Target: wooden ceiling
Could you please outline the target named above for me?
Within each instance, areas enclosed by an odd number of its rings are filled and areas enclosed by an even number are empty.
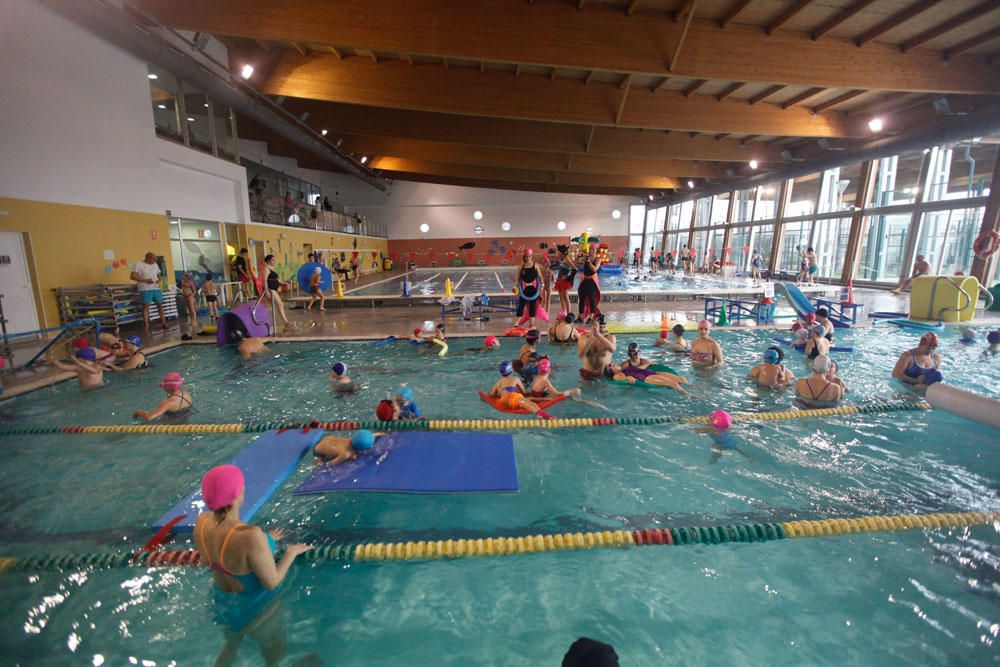
[[[212,33],[228,45],[233,71],[250,62],[256,71],[250,83],[319,130],[391,178],[510,189],[648,195],[748,176],[752,159],[764,170],[870,139],[869,119],[883,117],[886,132],[902,132],[937,119],[941,113],[961,113],[1000,99],[1000,0],[467,0],[240,0],[142,0],[141,5],[169,27]],[[240,136],[268,141],[272,150],[312,162],[306,155],[244,120]]]

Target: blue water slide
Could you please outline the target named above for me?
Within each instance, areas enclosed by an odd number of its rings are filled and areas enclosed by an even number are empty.
[[[815,313],[816,308],[809,300],[803,292],[795,284],[784,282],[775,282],[775,292],[785,297],[798,316],[804,320],[809,313]]]

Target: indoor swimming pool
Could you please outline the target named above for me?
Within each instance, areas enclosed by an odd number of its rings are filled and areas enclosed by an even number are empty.
[[[281,589],[281,611],[292,659],[319,652],[327,665],[414,664],[495,665],[556,664],[574,639],[586,634],[614,645],[623,665],[699,664],[916,664],[979,665],[996,663],[1000,618],[1000,555],[995,526],[848,535],[761,543],[569,551],[518,556],[375,563],[297,563]],[[288,528],[290,539],[316,545],[690,526],[890,514],[1000,510],[995,431],[934,409],[736,424],[739,451],[713,452],[711,438],[694,425],[595,427],[513,431],[521,491],[503,494],[425,495],[354,493],[294,496],[289,491],[307,477],[313,462],[304,461],[253,520],[262,526]],[[69,381],[0,403],[0,428],[132,423],[131,411],[160,399],[159,377],[178,370],[196,401],[192,424],[372,419],[376,403],[407,384],[426,417],[451,419],[503,418],[476,395],[497,380],[497,362],[515,355],[519,340],[504,337],[500,351],[472,352],[481,339],[452,339],[444,359],[401,342],[380,347],[359,341],[280,343],[246,363],[232,350],[191,344],[155,355],[149,370],[111,376],[104,388],[84,393]],[[229,460],[252,441],[255,434],[136,435],[113,433],[4,436],[5,464],[0,472],[0,556],[138,548],[149,538],[149,523],[190,491],[209,467]],[[207,606],[212,579],[205,568],[83,569],[60,572],[3,572],[6,603],[0,619],[0,644],[13,664],[204,664],[213,662],[224,642]],[[738,411],[788,410],[791,392],[759,389],[745,378],[775,334],[767,331],[723,331],[715,334],[728,358],[721,370],[694,370],[687,359],[652,348],[653,334],[618,336],[618,348],[637,340],[646,356],[674,367],[692,382],[691,395],[580,379],[575,349],[545,345],[558,389],[581,387],[584,402],[563,401],[550,410],[557,417],[703,415],[716,408]],[[898,353],[916,343],[917,336],[889,327],[837,333],[856,352],[836,354],[851,404],[917,399],[888,376]],[[940,347],[946,382],[992,396],[1000,395],[999,361],[947,332]],[[327,376],[338,359],[362,388],[349,397],[332,393]],[[248,640],[239,652],[239,664],[258,664],[258,649]],[[802,358],[788,351],[786,362],[799,378],[806,374]],[[189,546],[183,535],[172,546]]]

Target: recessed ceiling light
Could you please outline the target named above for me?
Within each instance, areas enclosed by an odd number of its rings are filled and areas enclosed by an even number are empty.
[[[241,76],[245,79],[249,79],[253,75],[254,69],[252,65],[247,64],[242,67],[241,72]]]
[[[507,221],[503,221],[501,225],[501,230],[505,232],[510,231],[511,227],[511,223]]]
[[[206,103],[204,103],[204,107],[207,108],[209,107],[209,105],[206,101]]]
[[[758,168],[759,164],[757,160],[753,159],[749,161],[749,165],[750,169],[755,170]]]
[[[483,219],[484,215],[482,211],[478,210],[475,210],[473,214],[473,218],[478,221]]]
[[[322,136],[326,136],[328,134],[328,130],[326,129],[322,129],[321,132]]]
[[[687,186],[692,189],[696,186],[695,185],[694,181],[690,180],[687,181]]]
[[[195,120],[195,118],[193,117],[187,117],[187,121],[192,122],[196,121]]]
[[[148,73],[147,76],[147,78],[151,80],[155,80],[158,79],[158,75],[154,73]]]
[[[567,226],[566,222],[562,220],[559,220],[557,224],[557,229],[561,231],[565,230]]]
[[[871,119],[868,123],[869,129],[873,132],[878,132],[882,131],[884,124],[882,119],[877,117]]]
[[[366,164],[368,160],[368,157],[366,156],[362,156],[360,160],[361,164]]]
[[[158,104],[157,107],[160,109],[165,109],[167,108],[166,105],[162,104]]]
[[[429,232],[430,226],[426,223],[422,223],[419,228],[420,229],[421,233],[425,233]]]
[[[614,219],[620,219],[621,215],[621,211],[618,209],[614,209],[611,213],[611,217]]]
[[[654,197],[653,194],[649,194],[648,196],[648,200],[651,201],[652,201]]]

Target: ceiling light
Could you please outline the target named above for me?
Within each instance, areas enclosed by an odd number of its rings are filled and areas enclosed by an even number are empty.
[[[203,229],[203,234],[204,238],[211,238],[212,234],[211,230],[209,229],[205,229],[204,231]]]
[[[425,233],[429,232],[430,226],[426,223],[422,223],[419,228],[419,229],[421,233]]]
[[[693,180],[688,180],[687,182],[687,186],[691,189],[695,188],[695,184]]]
[[[479,225],[476,225],[473,229],[473,230],[476,235],[480,235],[483,234],[484,230],[483,226]]]
[[[565,230],[567,226],[566,222],[562,220],[559,220],[557,224],[557,229],[561,231]]]
[[[196,121],[195,120],[195,118],[193,117],[187,117],[187,121],[192,122]]]
[[[206,101],[206,103],[204,103],[204,107],[207,108],[209,107],[209,105]]]
[[[478,221],[483,219],[484,215],[481,210],[475,210],[473,214],[473,218]]]
[[[368,157],[363,155],[360,160],[361,164],[366,164],[368,160]]]
[[[616,220],[621,218],[621,211],[618,209],[614,209],[611,214],[611,217]]]
[[[501,225],[501,230],[505,232],[510,231],[511,227],[511,223],[507,221],[503,221]]]
[[[884,125],[882,119],[877,117],[871,119],[868,123],[869,129],[873,132],[878,132],[882,131]]]
[[[322,129],[321,131],[321,135],[324,136],[325,136],[328,134],[328,130],[326,129]]]
[[[158,79],[158,75],[154,73],[148,73],[147,76],[147,78],[151,80],[155,80]]]
[[[248,79],[252,76],[254,71],[254,67],[249,64],[245,64],[241,70],[241,75],[243,79]]]
[[[652,201],[654,197],[653,194],[649,194],[648,196],[648,200],[651,201]]]
[[[749,165],[750,169],[755,170],[758,168],[759,164],[757,160],[753,159],[749,161]]]
[[[158,104],[157,107],[160,109],[165,109],[167,108],[166,105],[162,104]]]

